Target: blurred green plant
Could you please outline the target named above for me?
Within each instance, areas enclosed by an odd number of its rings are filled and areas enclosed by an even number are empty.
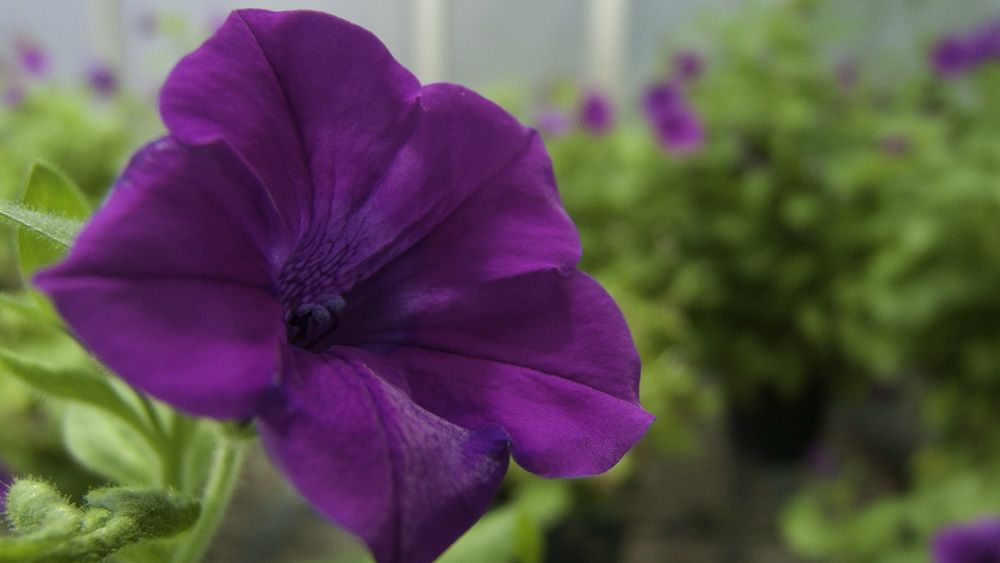
[[[71,337],[46,299],[29,289],[18,294],[0,293],[0,328],[11,333],[0,345],[0,384],[15,391],[1,396],[3,413],[25,418],[24,408],[32,408],[14,380],[46,397],[66,401],[39,412],[49,424],[63,423],[62,439],[66,451],[83,470],[43,473],[67,478],[73,490],[90,489],[85,498],[89,507],[82,511],[47,483],[18,479],[9,492],[5,511],[16,535],[0,538],[0,561],[103,561],[124,548],[124,560],[153,562],[201,560],[219,523],[234,487],[248,433],[238,425],[191,419],[151,400],[113,377]],[[19,201],[0,199],[0,220],[15,228],[20,249],[15,270],[23,277],[63,256],[91,209],[78,185],[52,165],[38,161],[32,165]],[[4,435],[23,433],[22,423],[16,422],[0,433],[4,442],[15,447],[3,449],[4,463],[19,474],[37,463],[47,445],[8,438]],[[109,479],[118,486],[93,489],[96,478]],[[175,539],[152,543],[142,540],[174,536],[190,528]]]
[[[124,93],[106,100],[82,88],[46,82],[31,85],[26,91],[24,99],[8,106],[0,106],[0,200],[21,200],[25,172],[34,161],[44,159],[77,183],[89,207],[96,206],[110,187],[129,152],[142,139],[153,135],[160,127],[151,108]],[[14,289],[19,283],[13,263],[16,253],[11,229],[0,227],[0,289]]]
[[[920,381],[924,441],[909,464],[909,486],[895,493],[867,499],[862,493],[865,471],[805,490],[790,506],[783,523],[786,538],[804,555],[841,561],[923,561],[932,532],[942,525],[1000,512],[1000,475],[997,471],[1000,453],[1000,331],[1000,174],[1000,107],[993,93],[1000,84],[1000,72],[993,64],[947,82],[927,70],[893,92],[879,92],[878,107],[893,130],[887,139],[901,165],[884,171],[878,188],[887,194],[868,239],[874,251],[838,303],[856,330],[845,339],[857,357],[866,359],[874,373]]]
[[[167,491],[121,488],[94,489],[86,495],[87,509],[75,506],[50,485],[42,481],[18,480],[7,493],[7,513],[16,536],[0,542],[0,561],[14,563],[69,563],[101,561],[126,546],[150,538],[169,537],[185,530],[197,521],[199,514],[198,502],[183,495]]]
[[[806,399],[806,416],[822,408],[829,386],[849,387],[868,375],[866,362],[845,345],[844,333],[853,330],[841,316],[839,295],[875,251],[865,231],[878,228],[881,183],[870,178],[896,165],[893,157],[880,150],[879,116],[869,107],[856,103],[854,92],[838,85],[836,73],[818,45],[808,19],[811,3],[797,2],[751,11],[714,31],[723,41],[705,57],[705,74],[683,84],[686,95],[705,123],[707,141],[702,149],[692,154],[665,154],[642,124],[627,123],[605,139],[579,134],[549,141],[565,203],[580,227],[585,249],[584,267],[602,279],[620,300],[638,337],[647,368],[643,384],[661,421],[656,428],[676,429],[673,418],[696,420],[718,409],[718,396],[699,382],[710,376],[730,406],[740,411],[771,410]],[[847,182],[834,169],[848,159],[859,169]],[[791,448],[800,454],[811,438],[807,434]],[[805,421],[798,426],[818,428],[818,421]],[[661,362],[664,353],[681,361]],[[657,375],[656,366],[673,368]]]
[[[869,78],[867,61],[839,61],[827,42],[820,1],[761,2],[712,25],[713,48],[703,53],[705,73],[681,87],[707,127],[703,149],[686,155],[663,153],[647,130],[633,119],[605,138],[576,133],[547,140],[563,197],[584,238],[584,268],[598,276],[622,304],[644,358],[643,400],[659,418],[649,437],[658,444],[697,444],[697,422],[719,412],[720,397],[728,407],[738,441],[772,458],[796,457],[817,439],[827,401],[862,402],[878,389],[903,385],[919,389],[922,417],[908,428],[923,443],[918,460],[948,444],[948,455],[966,462],[926,478],[914,467],[902,492],[866,503],[861,492],[832,515],[813,498],[822,493],[808,487],[784,521],[793,545],[803,554],[847,561],[881,561],[902,549],[896,534],[869,521],[895,521],[927,509],[928,498],[949,494],[953,483],[976,481],[979,492],[994,486],[1000,424],[1000,276],[1000,102],[992,94],[1000,85],[1000,70],[993,64],[947,82],[926,70],[894,83]],[[932,527],[985,510],[1000,511],[1000,499],[982,494],[912,528],[906,554],[922,553]],[[810,520],[823,533],[823,551],[802,538]]]
[[[968,521],[986,515],[996,514],[1000,505],[1000,465],[969,464],[961,451],[938,449],[925,451],[914,475],[915,480],[907,494],[880,499],[874,502],[862,493],[865,472],[858,468],[848,470],[835,480],[816,483],[805,492],[798,495],[785,507],[781,523],[785,536],[792,547],[801,555],[819,560],[842,561],[846,563],[920,562],[929,560],[928,547],[934,532],[950,523]]]

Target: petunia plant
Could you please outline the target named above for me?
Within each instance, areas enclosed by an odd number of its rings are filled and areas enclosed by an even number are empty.
[[[576,230],[560,203],[548,156],[538,134],[469,89],[451,84],[421,85],[370,32],[324,13],[244,10],[233,13],[211,38],[177,65],[162,88],[159,108],[168,132],[135,153],[106,200],[79,233],[67,203],[46,216],[32,200],[0,207],[0,212],[55,247],[72,243],[67,257],[32,278],[92,358],[88,368],[50,376],[53,395],[69,380],[81,385],[63,394],[78,401],[85,383],[97,394],[91,405],[112,414],[162,458],[159,473],[139,476],[200,500],[200,517],[174,542],[173,561],[195,561],[203,554],[232,490],[248,434],[259,434],[270,457],[317,510],[367,543],[377,561],[431,561],[485,513],[502,481],[510,456],[527,471],[547,477],[580,477],[610,469],[642,436],[653,419],[638,404],[639,361],[628,328],[616,304],[596,282],[576,268],[581,252]],[[102,371],[102,365],[132,386],[124,387]],[[211,463],[191,463],[207,450]]]

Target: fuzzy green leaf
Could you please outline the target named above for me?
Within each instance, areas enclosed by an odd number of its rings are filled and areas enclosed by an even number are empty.
[[[113,387],[110,376],[99,372],[96,366],[90,367],[84,366],[71,368],[54,366],[22,355],[0,346],[0,367],[4,373],[8,373],[41,392],[56,397],[90,405],[111,413],[131,426],[143,436],[149,437],[149,428],[145,420],[123,398]]]
[[[53,215],[35,210],[16,202],[0,199],[0,219],[20,228],[27,230],[53,245],[66,249],[71,245],[76,235],[82,227],[82,222],[64,217]]]
[[[148,539],[171,537],[189,528],[199,519],[200,504],[190,497],[168,490],[130,488],[106,488],[93,490],[85,498],[88,506],[82,509],[72,504],[52,486],[45,482],[25,479],[16,482],[7,493],[7,516],[14,526],[15,536],[0,538],[0,563],[67,562],[98,562],[126,546]]]
[[[102,411],[80,405],[68,405],[63,420],[63,438],[67,449],[73,457],[85,467],[122,485],[148,485],[158,483],[160,460],[156,452],[135,429]]]
[[[7,515],[14,531],[22,535],[44,531],[48,533],[69,533],[78,528],[82,520],[82,513],[61,494],[48,483],[31,480],[20,480],[10,488],[7,498]]]
[[[89,216],[91,209],[86,199],[76,184],[54,166],[42,161],[37,161],[32,164],[26,178],[22,195],[22,205],[27,209],[42,212],[61,221],[83,221]],[[18,232],[18,244],[21,272],[26,278],[39,269],[58,260],[65,254],[67,245],[72,242],[72,235],[66,244],[54,244],[50,237],[40,235],[36,229],[21,228]]]

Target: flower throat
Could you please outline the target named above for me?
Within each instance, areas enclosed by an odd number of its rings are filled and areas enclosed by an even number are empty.
[[[340,315],[346,306],[346,302],[341,295],[333,295],[322,298],[317,302],[303,304],[287,312],[285,321],[287,341],[292,345],[301,348],[309,348],[320,342],[335,331],[339,325]]]

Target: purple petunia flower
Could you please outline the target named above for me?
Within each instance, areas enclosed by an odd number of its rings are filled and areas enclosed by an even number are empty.
[[[853,60],[842,60],[835,66],[835,75],[836,81],[842,91],[846,92],[850,92],[858,85],[859,79],[859,75],[857,65]]]
[[[317,509],[366,541],[379,561],[423,562],[435,558],[486,510],[506,471],[509,455],[529,471],[549,477],[587,476],[611,468],[643,434],[653,418],[637,404],[639,360],[621,312],[599,285],[575,267],[581,255],[577,233],[559,201],[548,156],[539,137],[493,103],[453,83],[422,86],[369,31],[320,12],[235,11],[213,37],[177,65],[161,91],[160,109],[169,134],[136,153],[100,211],[85,228],[65,261],[36,278],[78,336],[101,360],[134,385],[191,413],[220,418],[256,418],[268,453]]]
[[[995,563],[1000,562],[1000,517],[989,517],[970,523],[950,525],[938,531],[933,540],[932,550],[934,563]]]
[[[694,51],[683,51],[675,55],[673,62],[674,70],[678,78],[683,81],[688,82],[698,79],[702,74],[704,70],[704,59],[700,54]]]
[[[108,65],[101,63],[96,63],[87,71],[87,82],[91,89],[97,94],[102,97],[111,97],[118,91],[118,79],[115,73]]]
[[[140,13],[136,20],[136,26],[141,35],[147,38],[155,37],[158,34],[160,26],[160,19],[157,13],[151,10],[147,10]]]
[[[9,108],[15,108],[25,101],[26,93],[23,87],[15,84],[5,87],[0,95],[0,104]]]
[[[967,47],[970,58],[978,64],[984,63],[991,59],[1000,58],[1000,21],[991,21],[973,30],[966,39]]]
[[[929,57],[932,66],[937,73],[945,77],[957,76],[971,66],[971,58],[964,40],[958,36],[952,35],[944,38],[937,42],[932,49]]]
[[[821,443],[816,443],[811,446],[807,452],[806,463],[811,472],[818,477],[829,478],[835,477],[840,471],[840,464],[832,451]]]
[[[701,119],[688,104],[683,93],[676,83],[666,82],[654,86],[648,90],[643,100],[643,106],[648,120],[659,142],[666,150],[679,154],[687,154],[698,150],[704,145],[704,132]]]
[[[21,71],[31,76],[42,77],[48,73],[50,63],[48,55],[40,45],[26,38],[20,38],[15,43],[14,47],[19,67]]]
[[[607,133],[614,127],[614,109],[609,99],[601,92],[594,90],[590,90],[584,96],[580,105],[579,114],[579,121],[584,129],[598,135],[602,135]]]
[[[643,108],[647,115],[654,113],[662,112],[676,107],[680,107],[686,104],[684,93],[678,84],[670,81],[655,84],[647,90],[642,100]]]
[[[929,57],[931,65],[936,72],[942,76],[948,78],[954,77],[988,62],[1000,59],[1000,20],[995,20],[964,33],[947,35],[940,40],[932,47]]]
[[[900,135],[891,135],[881,140],[880,144],[880,148],[885,155],[893,157],[898,157],[908,153],[911,149],[911,142],[906,136]]]

